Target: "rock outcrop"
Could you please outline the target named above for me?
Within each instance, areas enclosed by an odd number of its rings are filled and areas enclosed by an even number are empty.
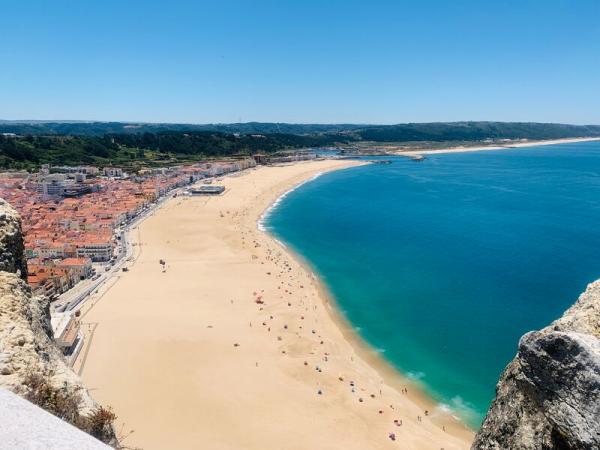
[[[78,376],[74,373],[53,341],[48,300],[44,297],[33,295],[25,280],[27,273],[20,219],[13,209],[0,198],[0,387],[13,391],[66,420],[85,429],[88,425],[85,421],[98,410],[98,406],[91,397]],[[113,439],[114,435],[111,426],[107,427],[96,434],[107,441]]]
[[[67,364],[52,339],[48,301],[44,297],[32,295],[28,285],[16,274],[0,271],[0,386],[26,397],[28,388],[27,382],[31,375],[44,376],[54,387],[75,393],[81,398],[81,413],[85,414],[93,409],[96,405],[84,387],[80,379]]]
[[[525,450],[568,449],[600,449],[600,280],[589,285],[578,301],[557,320],[542,330],[525,334],[520,340],[517,355],[504,371],[496,388],[496,397],[474,442],[472,449],[521,449]]]
[[[23,241],[21,229],[21,222],[15,210],[11,207],[2,199],[0,199],[0,271],[15,273],[24,278],[26,277],[26,261],[24,255]]]

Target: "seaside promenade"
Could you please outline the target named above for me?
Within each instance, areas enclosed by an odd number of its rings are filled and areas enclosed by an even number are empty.
[[[327,160],[277,167],[264,167],[222,180],[227,192],[217,197],[178,197],[170,200],[129,234],[129,240],[136,243],[135,262],[111,284],[104,285],[82,308],[82,324],[94,331],[78,365],[84,381],[97,400],[113,407],[124,435],[133,430],[123,444],[146,449],[172,448],[251,449],[279,448],[294,449],[363,449],[368,448],[467,449],[474,434],[397,375],[393,380],[365,354],[365,350],[352,344],[313,274],[256,225],[261,214],[282,193],[318,173],[348,167],[358,162]]]

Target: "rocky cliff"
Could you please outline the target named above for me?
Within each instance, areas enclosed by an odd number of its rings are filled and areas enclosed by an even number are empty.
[[[0,198],[0,388],[6,388],[24,397],[64,419],[88,431],[89,417],[94,417],[99,410],[105,413],[92,399],[79,378],[71,369],[54,343],[50,323],[49,304],[47,298],[32,295],[30,288],[25,281],[27,274],[20,220],[17,214],[7,203]],[[96,436],[111,441],[113,436],[112,428],[101,423],[102,428]]]
[[[496,388],[496,397],[474,442],[472,449],[521,449],[526,450],[565,449],[600,449],[600,280],[589,285],[577,301],[562,317],[543,329],[525,334],[520,340],[517,354],[504,371]]]
[[[0,271],[5,272],[14,273],[24,278],[26,277],[26,262],[24,256],[23,240],[21,230],[21,223],[16,213],[4,200],[0,199]]]

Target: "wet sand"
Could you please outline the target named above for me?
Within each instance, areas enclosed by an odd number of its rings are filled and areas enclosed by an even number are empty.
[[[116,281],[108,284],[84,307],[82,320],[88,332],[87,343],[76,366],[95,399],[114,408],[121,435],[133,430],[123,444],[146,449],[458,449],[468,449],[474,434],[391,369],[358,340],[332,309],[328,295],[308,268],[276,241],[257,228],[257,220],[276,198],[297,184],[321,172],[345,168],[357,162],[329,160],[278,167],[262,167],[222,179],[227,191],[218,197],[178,197],[171,200],[129,234],[136,243],[136,261],[128,264],[129,272],[121,273]],[[166,260],[164,270],[158,260]]]

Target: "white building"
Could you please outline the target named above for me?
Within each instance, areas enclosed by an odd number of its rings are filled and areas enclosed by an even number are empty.
[[[75,279],[75,282],[77,282],[90,277],[92,274],[92,264],[91,259],[87,258],[66,258],[56,263],[57,267],[68,269],[69,271]]]
[[[121,168],[109,167],[104,167],[103,172],[104,176],[116,178],[119,178],[123,176],[123,171]]]
[[[52,175],[47,175],[42,178],[34,184],[36,192],[42,195],[47,196],[60,196],[63,194],[64,190],[69,184],[64,175],[60,174],[54,174]]]
[[[52,245],[51,243],[47,245],[38,245],[34,252],[34,256],[44,259],[61,259],[65,257],[65,249],[63,245]]]
[[[112,242],[108,241],[105,242],[101,241],[95,242],[88,242],[82,243],[77,245],[76,254],[77,252],[77,258],[90,258],[93,262],[109,261],[112,256]]]

